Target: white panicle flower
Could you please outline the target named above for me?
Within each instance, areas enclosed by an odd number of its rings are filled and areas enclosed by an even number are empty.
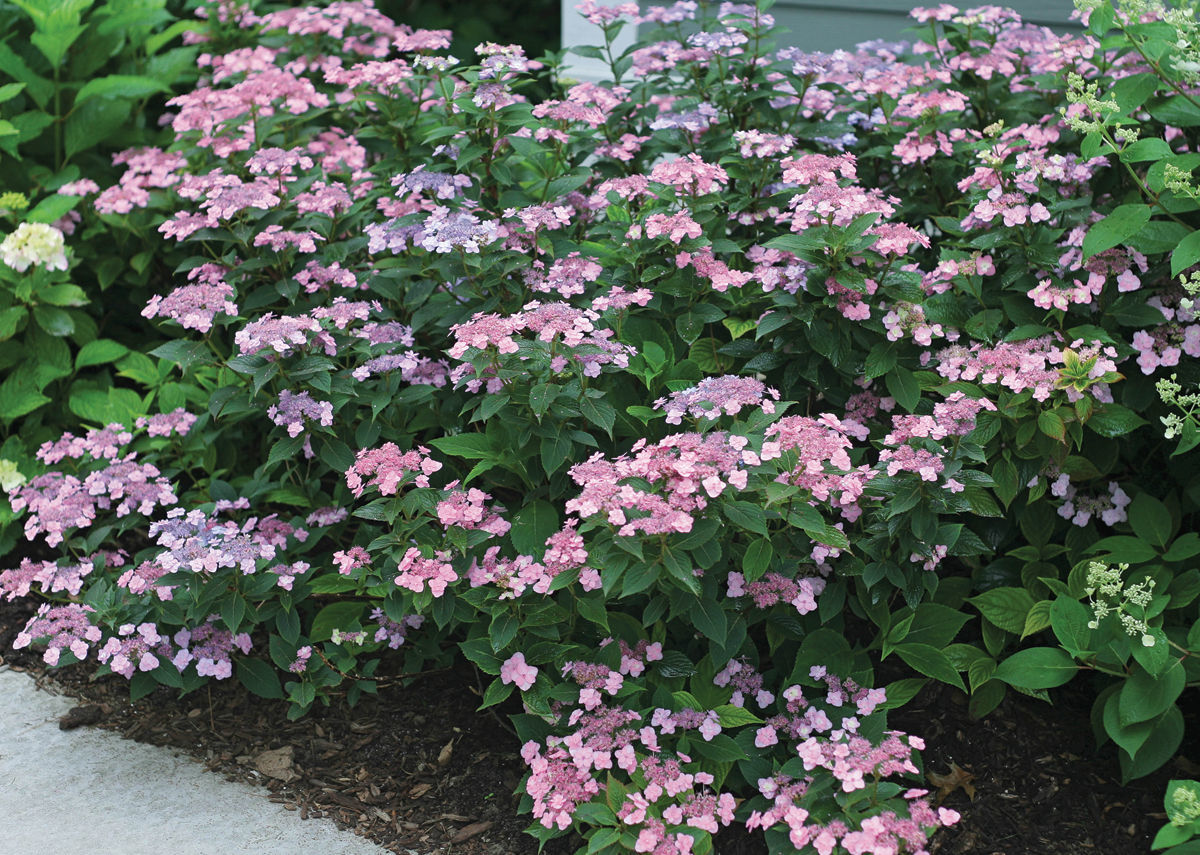
[[[24,272],[32,265],[43,265],[49,270],[67,270],[68,266],[63,233],[58,229],[48,224],[24,222],[0,243],[0,260],[18,272]]]

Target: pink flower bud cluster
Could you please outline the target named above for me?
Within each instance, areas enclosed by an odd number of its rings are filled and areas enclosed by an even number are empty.
[[[629,453],[610,462],[599,453],[571,468],[570,475],[583,489],[578,497],[567,502],[566,510],[584,519],[604,513],[605,520],[622,536],[690,531],[696,516],[707,507],[708,499],[720,497],[728,486],[740,491],[746,487],[748,475],[744,465],[758,463],[757,456],[747,450],[745,438],[715,432],[705,435],[692,433],[672,435],[655,444],[639,439]],[[642,479],[650,484],[649,491],[627,483],[632,479]]]

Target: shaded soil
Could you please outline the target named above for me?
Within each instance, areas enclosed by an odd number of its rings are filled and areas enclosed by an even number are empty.
[[[1111,742],[1097,749],[1090,721],[1092,696],[1085,688],[1069,685],[1052,693],[1054,705],[1012,693],[994,713],[979,721],[970,720],[962,693],[940,684],[930,684],[907,706],[890,714],[890,725],[922,736],[928,745],[923,757],[926,774],[951,774],[955,765],[972,776],[973,800],[961,787],[946,795],[942,803],[964,815],[960,823],[936,837],[929,848],[934,855],[1146,855],[1156,831],[1166,822],[1163,797],[1168,779],[1198,776],[1200,756],[1200,720],[1190,715],[1184,744],[1174,759],[1156,772],[1122,787],[1116,750]]]
[[[317,708],[302,721],[288,722],[284,705],[255,698],[233,681],[216,682],[182,699],[166,688],[130,704],[126,682],[118,677],[89,681],[86,666],[54,672],[52,687],[80,699],[80,705],[59,726],[93,726],[117,731],[128,738],[185,750],[228,778],[266,785],[275,800],[304,818],[324,816],[396,853],[475,855],[534,855],[537,841],[523,833],[530,817],[517,815],[519,799],[512,794],[523,774],[517,743],[502,716],[475,713],[479,698],[475,675],[469,669],[444,671],[419,678],[406,688],[384,687],[351,709],[339,704]],[[1174,761],[1153,775],[1122,787],[1113,746],[1097,750],[1089,722],[1090,698],[1085,690],[1068,687],[1055,693],[1055,705],[1013,695],[983,721],[970,721],[961,695],[948,687],[929,685],[907,707],[892,713],[891,726],[926,738],[925,771],[945,775],[955,766],[972,776],[973,799],[960,787],[945,793],[943,803],[964,815],[959,825],[932,840],[932,855],[1143,855],[1165,818],[1161,798],[1168,778],[1198,776],[1200,721],[1189,715],[1189,738]],[[0,603],[0,656],[7,666],[32,672],[44,683],[50,682],[37,655],[10,649],[11,641],[32,611],[31,603]],[[717,839],[719,855],[749,855],[765,852],[759,835]],[[548,843],[546,855],[567,855],[579,844],[568,840]]]

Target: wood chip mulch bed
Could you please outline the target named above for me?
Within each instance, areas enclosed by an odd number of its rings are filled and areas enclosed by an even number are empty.
[[[119,676],[90,681],[87,666],[47,674],[37,654],[11,650],[11,641],[34,609],[30,602],[0,603],[0,659],[8,668],[31,671],[43,685],[80,699],[60,727],[91,726],[117,731],[127,738],[184,750],[227,778],[267,786],[270,797],[302,818],[325,817],[393,852],[430,855],[534,855],[537,841],[523,833],[530,817],[517,815],[518,798],[512,794],[524,772],[515,737],[502,717],[474,712],[480,703],[475,675],[468,670],[432,673],[403,688],[388,686],[351,709],[338,702],[291,723],[282,704],[255,698],[232,680],[217,682],[181,699],[165,688],[130,704],[127,685]],[[972,721],[958,692],[931,684],[908,706],[891,714],[891,726],[923,736],[928,744],[923,761],[943,804],[964,814],[960,825],[935,837],[929,849],[936,855],[1144,855],[1165,818],[1161,799],[1168,778],[1200,776],[1200,719],[1187,709],[1189,735],[1175,761],[1156,773],[1122,788],[1112,745],[1097,751],[1091,731],[1087,693],[1069,687],[1056,693],[1053,707],[1022,696],[1010,697],[986,720]],[[717,855],[755,855],[765,852],[760,836],[718,837]],[[545,855],[567,855],[579,840],[548,843]]]

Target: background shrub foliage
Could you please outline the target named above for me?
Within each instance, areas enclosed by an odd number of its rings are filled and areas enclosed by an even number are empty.
[[[1041,697],[1078,676],[1096,689],[1093,727],[1133,779],[1165,764],[1184,737],[1179,698],[1199,680],[1197,456],[1196,234],[1200,42],[1191,13],[1141,2],[1089,3],[1087,36],[1056,36],[996,7],[915,9],[920,41],[825,55],[778,47],[766,7],[680,3],[641,16],[648,39],[616,56],[610,42],[638,9],[580,8],[606,31],[607,45],[574,51],[607,61],[612,82],[572,84],[515,46],[484,43],[460,63],[448,59],[449,33],[395,24],[367,2],[272,9],[217,3],[200,23],[33,2],[0,7],[34,35],[0,45],[5,230],[2,257],[6,532],[27,542],[0,575],[2,595],[46,600],[17,643],[43,645],[52,665],[92,658],[130,679],[133,694],[230,678],[303,711],[462,655],[490,677],[484,707],[520,694],[526,802],[538,837],[581,831],[588,852],[708,852],[726,825],[763,829],[772,851],[913,851],[955,812],[933,809],[916,788],[921,740],[887,730],[886,714],[935,679],[969,692],[972,712],[984,716],[1012,690]],[[1172,782],[1160,846],[1186,845],[1200,815],[1194,783]],[[82,110],[122,118],[81,145],[68,131]],[[872,665],[892,657],[912,676],[876,687]],[[151,121],[126,121],[170,94],[157,148]],[[137,142],[106,163],[104,144]]]

